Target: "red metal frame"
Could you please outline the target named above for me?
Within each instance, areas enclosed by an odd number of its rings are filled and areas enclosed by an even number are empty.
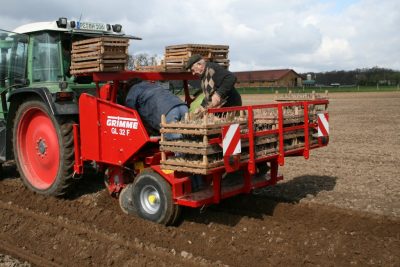
[[[80,141],[79,130],[79,126],[78,124],[74,124],[73,127],[74,146],[75,157],[74,172],[77,174],[82,174],[83,172],[83,162],[81,157],[80,148]]]
[[[329,100],[318,100],[298,102],[288,102],[260,105],[208,109],[208,113],[214,113],[246,111],[248,116],[248,133],[239,135],[241,139],[249,139],[249,161],[240,162],[238,169],[244,172],[243,183],[239,185],[228,187],[221,185],[222,176],[225,172],[225,166],[213,169],[211,173],[203,177],[211,186],[204,190],[193,193],[191,188],[190,173],[184,173],[160,169],[160,162],[161,156],[157,146],[147,149],[147,145],[151,143],[158,145],[158,139],[150,138],[141,122],[140,118],[136,111],[116,104],[116,95],[121,81],[125,81],[135,78],[140,78],[146,80],[183,80],[186,103],[190,103],[192,99],[189,94],[187,81],[198,79],[189,72],[176,73],[158,72],[145,72],[125,71],[112,73],[93,73],[93,81],[97,83],[98,97],[82,94],[80,101],[80,120],[81,126],[74,125],[75,152],[75,172],[79,173],[83,171],[82,165],[84,160],[94,160],[105,165],[117,167],[122,172],[122,168],[128,168],[136,172],[133,166],[136,161],[142,161],[145,167],[150,167],[171,183],[173,198],[176,204],[192,207],[199,207],[206,205],[218,203],[223,199],[242,193],[248,193],[255,189],[275,184],[284,177],[278,174],[279,165],[284,165],[284,156],[302,156],[307,159],[309,155],[309,150],[326,145],[328,141],[327,137],[317,144],[310,145],[309,136],[310,128],[317,128],[316,123],[309,123],[308,109],[310,105],[327,105]],[[129,136],[113,135],[106,126],[105,116],[117,116],[138,121],[138,130],[134,135]],[[253,112],[257,109],[276,109],[278,114],[278,129],[255,132]],[[278,153],[260,158],[256,158],[254,140],[256,136],[271,135],[278,135],[279,141]],[[284,127],[283,120],[283,108],[298,106],[304,108],[304,124],[295,126]],[[304,130],[304,147],[284,152],[284,133],[299,130]],[[266,179],[258,179],[255,175],[258,162],[269,162],[271,169]],[[118,186],[114,185],[109,186],[110,192],[115,193],[122,189],[128,179],[125,178]],[[222,137],[210,139],[209,144],[222,143]],[[100,87],[99,82],[111,82]]]
[[[283,175],[278,175],[278,165],[284,166],[284,156],[299,156],[303,155],[305,159],[309,159],[309,150],[327,145],[328,142],[310,146],[309,139],[309,129],[318,127],[315,123],[309,124],[308,107],[311,105],[326,105],[330,102],[327,100],[311,100],[313,101],[293,102],[248,106],[209,109],[208,113],[216,113],[231,112],[245,110],[248,112],[248,134],[241,134],[241,139],[249,139],[249,160],[241,164],[240,169],[244,171],[244,181],[242,186],[228,190],[222,190],[220,184],[222,175],[224,172],[224,167],[218,168],[212,172],[213,182],[213,187],[212,194],[201,192],[193,194],[201,196],[193,198],[192,196],[173,195],[177,204],[193,207],[200,207],[204,205],[215,204],[219,203],[221,199],[224,199],[242,193],[249,193],[251,190],[276,184],[278,181],[283,179]],[[278,113],[278,129],[254,132],[253,113],[254,109],[264,109],[266,108],[276,108]],[[277,154],[262,158],[256,159],[254,150],[255,146],[253,137],[267,135],[278,134],[279,140],[279,149]],[[295,126],[284,127],[283,120],[283,107],[300,106],[304,108],[304,124]],[[297,130],[304,130],[305,143],[304,148],[299,148],[284,152],[284,133]],[[270,179],[264,179],[260,181],[253,180],[257,162],[269,162],[271,169],[268,175]],[[221,138],[209,140],[209,143],[221,143]]]
[[[139,78],[145,80],[150,80],[154,81],[163,80],[194,80],[199,79],[193,75],[189,72],[149,72],[127,71],[123,71],[119,72],[101,72],[93,73],[93,82],[116,81],[126,81],[135,78]]]
[[[116,97],[119,86],[120,81],[128,81],[135,78],[139,78],[144,80],[155,81],[160,81],[179,80],[183,81],[183,85],[185,96],[185,100],[188,105],[195,99],[190,97],[188,84],[188,80],[196,80],[199,78],[193,75],[189,72],[149,72],[127,71],[123,71],[119,72],[99,72],[93,73],[93,80],[97,85],[98,91],[100,90],[99,83],[104,82],[108,82],[112,81],[113,84],[107,84],[107,93],[103,94],[99,92],[98,95],[100,98],[109,100],[116,103]],[[109,97],[110,93],[112,97]]]

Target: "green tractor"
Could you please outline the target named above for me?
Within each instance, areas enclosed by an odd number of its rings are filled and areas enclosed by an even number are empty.
[[[21,26],[13,31],[0,30],[0,97],[1,101],[0,114],[0,165],[6,161],[14,159],[22,179],[27,187],[40,194],[57,196],[65,194],[73,179],[74,171],[74,142],[72,126],[78,119],[78,98],[82,92],[95,94],[96,90],[96,84],[92,82],[91,76],[73,76],[70,72],[72,42],[98,37],[117,37],[133,39],[141,39],[136,37],[125,35],[121,30],[121,25],[117,24],[113,25],[100,23],[69,21],[65,18],[60,18],[56,21],[33,23]]]

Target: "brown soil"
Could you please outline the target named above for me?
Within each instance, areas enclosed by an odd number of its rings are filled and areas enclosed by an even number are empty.
[[[398,184],[399,170],[396,163],[400,160],[399,143],[400,93],[383,93],[379,94],[348,94],[332,95],[331,114],[331,131],[332,141],[329,147],[313,151],[310,159],[289,159],[282,170],[286,180],[275,187],[230,199],[204,210],[186,209],[179,227],[166,227],[123,214],[118,205],[118,201],[111,198],[106,191],[100,178],[92,175],[81,180],[73,194],[67,198],[48,198],[35,194],[24,188],[12,162],[8,162],[3,169],[0,181],[0,253],[8,254],[37,266],[112,266],[203,266],[218,265],[245,266],[285,266],[289,265],[322,266],[374,265],[385,266],[400,266],[400,229]],[[356,119],[371,116],[374,102],[377,106],[376,121],[381,128],[363,127],[364,120],[358,123]],[[374,137],[379,129],[383,136],[379,146]],[[244,102],[253,103],[256,98],[246,97]],[[365,202],[369,204],[369,208],[360,204]],[[367,112],[360,112],[365,107]],[[373,143],[371,148],[368,141]]]

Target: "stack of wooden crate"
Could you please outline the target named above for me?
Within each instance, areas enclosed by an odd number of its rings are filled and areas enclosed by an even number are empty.
[[[161,163],[163,168],[179,171],[202,174],[209,174],[214,168],[218,168],[224,165],[222,149],[220,145],[214,141],[210,143],[209,140],[221,138],[222,126],[229,125],[235,123],[239,123],[241,134],[248,134],[248,115],[244,112],[227,112],[222,115],[216,116],[212,114],[208,114],[201,118],[194,118],[188,115],[185,119],[179,122],[167,123],[162,118],[160,149],[163,153]],[[277,130],[279,126],[277,108],[263,108],[261,109],[255,109],[253,113],[254,127],[255,132],[263,132],[269,130]],[[254,139],[254,147],[255,157],[258,158],[279,154],[279,137],[277,132],[271,134],[256,136]],[[304,124],[304,110],[297,107],[285,107],[283,111],[283,126],[287,127]],[[304,130],[284,132],[284,150],[287,151],[304,147],[305,141],[304,134]],[[240,160],[245,161],[249,159],[249,142],[247,138],[241,141],[241,149]],[[323,106],[315,106],[309,110],[309,123],[316,123],[317,118],[316,114],[321,112],[326,108]],[[176,140],[166,140],[163,136],[167,133],[183,134],[182,139]],[[317,143],[316,130],[310,128],[309,137],[310,145]],[[176,156],[171,156],[167,157],[167,152],[174,152]]]
[[[92,38],[74,42],[72,46],[71,63],[71,68],[70,70],[71,74],[76,74],[92,72],[115,71],[121,71],[127,69],[129,39],[125,38],[107,37],[100,37],[96,38]]]
[[[214,168],[223,166],[222,148],[216,143],[209,144],[210,140],[220,135],[222,127],[234,123],[239,123],[242,128],[246,128],[247,119],[243,112],[240,116],[235,116],[227,115],[222,117],[218,117],[211,114],[206,115],[202,118],[194,117],[193,114],[187,114],[184,120],[178,122],[166,123],[164,115],[161,122],[161,134],[160,149],[162,152],[162,157],[161,164],[163,168],[180,171],[202,174],[208,174]],[[167,140],[164,136],[166,133],[179,134],[183,135],[182,139],[176,140]],[[166,158],[166,152],[175,152],[175,156]]]
[[[188,60],[191,56],[195,54],[199,54],[206,59],[217,63],[226,68],[229,68],[229,60],[228,58],[229,46],[225,45],[218,45],[196,44],[183,44],[181,45],[173,45],[165,47],[165,52],[164,59],[163,63],[167,71],[174,70],[178,71],[185,70],[185,66]]]

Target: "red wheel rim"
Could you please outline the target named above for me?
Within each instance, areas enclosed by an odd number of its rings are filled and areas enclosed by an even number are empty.
[[[17,133],[17,141],[19,161],[24,174],[29,183],[36,188],[43,190],[48,188],[55,182],[59,168],[60,158],[59,152],[60,152],[57,133],[52,121],[46,113],[41,108],[33,107],[25,111],[18,124]]]

